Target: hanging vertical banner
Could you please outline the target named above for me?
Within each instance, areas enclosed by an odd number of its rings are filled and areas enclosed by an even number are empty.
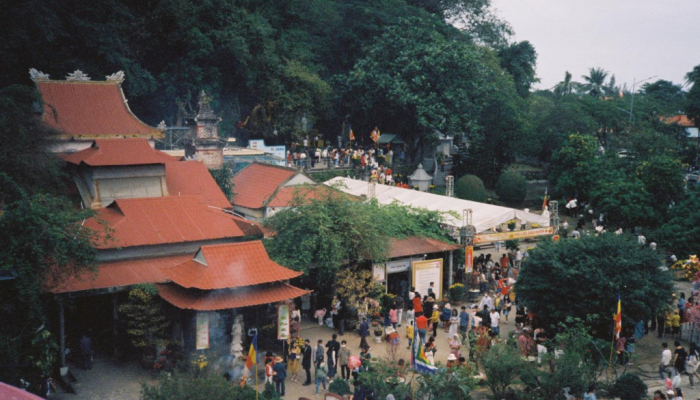
[[[465,271],[468,272],[472,272],[473,270],[473,246],[466,246],[465,249]]]
[[[206,312],[197,312],[196,317],[196,350],[201,350],[209,348],[209,314]]]
[[[384,264],[374,264],[373,267],[373,279],[378,282],[384,282],[386,278],[386,269]]]
[[[286,340],[290,338],[290,314],[289,305],[283,304],[278,307],[278,319],[277,323],[278,327],[277,332],[277,336],[278,340]]]
[[[434,260],[414,261],[413,264],[413,285],[417,291],[422,295],[428,295],[429,289],[431,281],[434,285],[433,293],[437,296],[436,300],[441,300],[442,296],[442,286],[443,259],[432,259]]]

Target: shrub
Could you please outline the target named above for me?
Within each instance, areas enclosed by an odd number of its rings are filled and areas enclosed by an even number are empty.
[[[611,395],[618,397],[622,400],[640,400],[646,397],[647,391],[647,387],[640,377],[637,374],[625,373],[618,378],[612,388]]]
[[[487,378],[486,382],[493,393],[495,399],[502,399],[512,381],[523,371],[526,369],[526,364],[523,360],[518,350],[504,343],[500,343],[493,346],[485,355],[482,362]]]
[[[223,377],[210,374],[183,374],[175,372],[172,376],[167,374],[162,374],[157,384],[153,385],[143,384],[141,390],[141,400],[231,400],[246,400],[255,398],[255,391],[251,386],[239,387],[236,383],[227,381]]]
[[[339,395],[351,394],[353,393],[349,385],[345,379],[336,379],[329,385],[328,390],[330,392]]]
[[[466,292],[465,286],[459,283],[456,283],[449,287],[450,299],[453,301],[461,301],[463,298]]]
[[[500,201],[516,205],[520,204],[524,201],[527,194],[527,182],[524,176],[516,172],[509,171],[502,174],[499,178],[496,184],[496,191]]]
[[[489,198],[482,180],[478,177],[474,175],[465,175],[456,180],[454,187],[455,196],[462,199],[480,202],[485,202]]]

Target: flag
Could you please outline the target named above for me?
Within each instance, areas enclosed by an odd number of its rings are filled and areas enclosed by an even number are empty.
[[[414,336],[412,353],[411,358],[413,367],[417,372],[426,373],[435,373],[437,369],[430,361],[427,357],[421,340],[418,334],[418,329],[414,327]]]
[[[349,140],[354,142],[355,138],[352,128],[350,126]]]
[[[258,361],[257,356],[258,358],[257,351],[257,333],[256,333],[253,338],[249,351],[248,356],[248,358],[246,362],[246,368],[250,370],[253,365],[257,364]]]
[[[371,138],[375,143],[378,142],[380,135],[380,133],[377,127],[375,127],[375,129],[371,132],[370,136]]]
[[[548,207],[547,200],[548,200],[547,191],[547,187],[545,190],[544,201],[543,199],[542,210],[545,211],[546,211]]]
[[[614,328],[615,338],[619,340],[621,329],[622,329],[621,324],[622,315],[621,312],[621,302],[620,295],[618,292],[618,297],[617,312],[614,317],[615,324]]]

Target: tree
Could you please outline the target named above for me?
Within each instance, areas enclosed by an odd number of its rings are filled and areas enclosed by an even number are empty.
[[[572,81],[572,75],[566,70],[564,80],[556,85],[554,90],[554,94],[561,96],[567,95],[575,93],[578,89],[580,85],[579,83]]]
[[[656,82],[642,84],[641,91],[643,96],[654,102],[654,106],[660,115],[673,115],[684,109],[685,94],[682,89],[682,85],[674,85],[671,81],[661,80],[657,80]]]
[[[482,364],[487,377],[486,382],[496,399],[503,399],[509,386],[514,380],[528,366],[518,350],[505,343],[498,343],[488,350],[482,359]]]
[[[647,397],[647,387],[643,380],[636,374],[629,373],[625,373],[616,380],[611,390],[611,395],[618,397],[622,400],[641,400]]]
[[[415,393],[417,398],[428,400],[449,400],[460,399],[469,400],[471,397],[471,391],[478,385],[473,377],[476,373],[473,369],[460,367],[455,369],[440,368],[433,374],[423,374],[419,376],[419,381],[418,388]]]
[[[498,54],[501,67],[512,75],[515,86],[518,93],[521,97],[528,97],[532,84],[538,82],[535,71],[536,65],[537,54],[534,47],[527,40],[519,43],[514,43],[499,50]]]
[[[441,213],[420,209],[414,209],[397,204],[381,205],[375,200],[365,203],[336,190],[328,190],[323,196],[310,200],[303,197],[301,192],[297,193],[293,201],[294,207],[279,212],[265,221],[265,226],[275,232],[274,236],[265,242],[265,246],[273,260],[292,269],[308,272],[314,267],[317,282],[327,285],[335,280],[337,271],[341,266],[348,265],[352,266],[362,262],[384,259],[388,251],[390,238],[402,238],[410,236],[420,236],[451,241],[439,225],[442,220]]]
[[[128,302],[119,306],[119,312],[126,316],[127,333],[131,338],[132,345],[141,350],[144,358],[143,362],[152,362],[158,348],[165,348],[168,343],[168,330],[170,326],[170,321],[164,313],[163,304],[163,300],[159,298],[157,288],[151,284],[142,284],[136,286],[129,291]]]
[[[388,126],[408,143],[411,154],[415,155],[424,146],[431,146],[437,138],[437,132],[466,132],[472,146],[476,174],[492,184],[513,155],[508,140],[516,135],[519,124],[517,97],[512,79],[501,71],[498,59],[492,51],[469,43],[459,31],[442,26],[442,21],[427,17],[402,19],[397,26],[391,26],[367,49],[365,57],[357,61],[353,69],[344,77],[339,78],[343,91],[342,100],[353,119],[356,132],[369,132],[376,124]]]
[[[693,86],[689,90],[686,98],[685,107],[688,117],[694,122],[696,126],[700,126],[700,65],[694,67],[694,69],[686,74],[686,83]]]
[[[585,83],[581,85],[581,90],[585,93],[595,98],[600,97],[604,95],[604,85],[608,74],[609,73],[601,68],[590,68],[588,75],[583,75],[582,78],[584,79]]]
[[[234,185],[232,179],[234,174],[232,169],[224,165],[224,167],[220,169],[214,170],[208,170],[221,190],[229,201],[229,202],[233,202],[234,194]]]
[[[570,134],[565,140],[562,146],[553,153],[550,171],[550,181],[555,187],[555,191],[558,195],[571,196],[579,195],[579,200],[585,200],[593,186],[596,173],[596,154],[599,147],[595,138],[591,136],[576,134]]]
[[[488,194],[481,179],[475,175],[468,174],[459,178],[454,184],[455,197],[462,199],[480,202],[486,202],[488,198]]]
[[[516,286],[517,293],[523,304],[539,316],[552,324],[565,321],[570,317],[586,320],[603,336],[607,333],[617,302],[618,292],[622,300],[623,324],[633,324],[637,321],[648,319],[654,310],[668,302],[673,289],[673,284],[669,273],[658,268],[661,264],[658,254],[649,248],[640,246],[632,235],[607,233],[599,236],[585,236],[580,239],[571,239],[555,242],[541,242],[524,262]],[[576,292],[576,302],[564,301]]]
[[[520,205],[524,201],[527,194],[527,181],[523,175],[514,171],[505,171],[499,178],[496,184],[496,191],[501,201],[515,205]]]
[[[664,248],[677,255],[679,259],[683,259],[690,255],[700,253],[700,246],[696,239],[700,233],[700,215],[697,211],[700,207],[700,188],[697,184],[689,188],[687,192],[680,201],[670,208],[667,218],[650,236],[650,240],[656,241],[660,247]]]
[[[609,169],[601,168],[601,173],[590,192],[590,199],[596,210],[604,214],[607,227],[610,232],[618,227],[631,230],[638,226],[655,226],[659,220],[659,214],[656,210],[653,198],[645,187],[643,182],[634,175],[622,169]],[[610,162],[609,166],[615,165]]]

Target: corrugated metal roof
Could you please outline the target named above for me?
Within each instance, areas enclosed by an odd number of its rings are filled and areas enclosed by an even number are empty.
[[[417,237],[413,236],[408,238],[400,239],[391,238],[390,243],[390,249],[387,258],[394,258],[425,254],[454,250],[461,248],[462,246],[458,244],[451,244],[434,239]]]
[[[44,399],[35,395],[19,388],[0,382],[0,399],[7,400],[39,400]]]
[[[169,196],[169,197],[118,199],[105,208],[98,210],[96,216],[86,220],[84,226],[99,232],[99,240],[95,241],[94,246],[99,249],[109,249],[125,247],[180,243],[207,240],[242,237],[257,234],[262,235],[262,231],[254,224],[243,219],[212,208],[206,205],[200,196]],[[112,230],[111,238],[105,239],[104,227],[101,220],[107,223]]]
[[[261,241],[246,242],[204,246],[200,250],[205,264],[193,259],[176,266],[163,269],[164,276],[169,280],[185,288],[195,288],[205,290],[242,287],[291,279],[300,276],[301,272],[291,270],[273,262],[269,257]]]
[[[167,281],[160,268],[178,265],[192,258],[192,254],[180,255],[100,263],[95,272],[84,272],[52,287],[49,291],[55,293],[62,293],[127,286],[144,283],[158,283]]]
[[[205,165],[198,161],[183,161],[179,162],[171,162],[166,164],[166,181],[169,192],[171,196],[191,195],[200,195],[208,205],[225,209],[230,209],[232,206],[213,178]]]
[[[65,81],[38,81],[37,85],[44,102],[44,113],[43,120],[49,126],[62,132],[66,138],[72,138],[78,140],[86,140],[98,138],[124,138],[128,137],[159,138],[165,137],[163,132],[142,122],[131,112],[123,95],[119,82]]]
[[[204,291],[193,289],[185,289],[173,284],[157,284],[160,296],[169,303],[181,309],[188,309],[200,311],[211,311],[252,306],[279,302],[300,297],[310,292],[282,282],[240,288],[209,291]]]
[[[152,148],[147,139],[96,139],[89,148],[70,154],[63,156],[64,161],[72,164],[79,165],[82,163],[92,166],[119,166],[163,164],[173,162],[177,160],[176,158]]]
[[[235,194],[233,201],[233,205],[254,209],[261,209],[279,187],[295,175],[297,171],[288,168],[257,163],[252,163],[246,167],[233,177],[234,189]]]

